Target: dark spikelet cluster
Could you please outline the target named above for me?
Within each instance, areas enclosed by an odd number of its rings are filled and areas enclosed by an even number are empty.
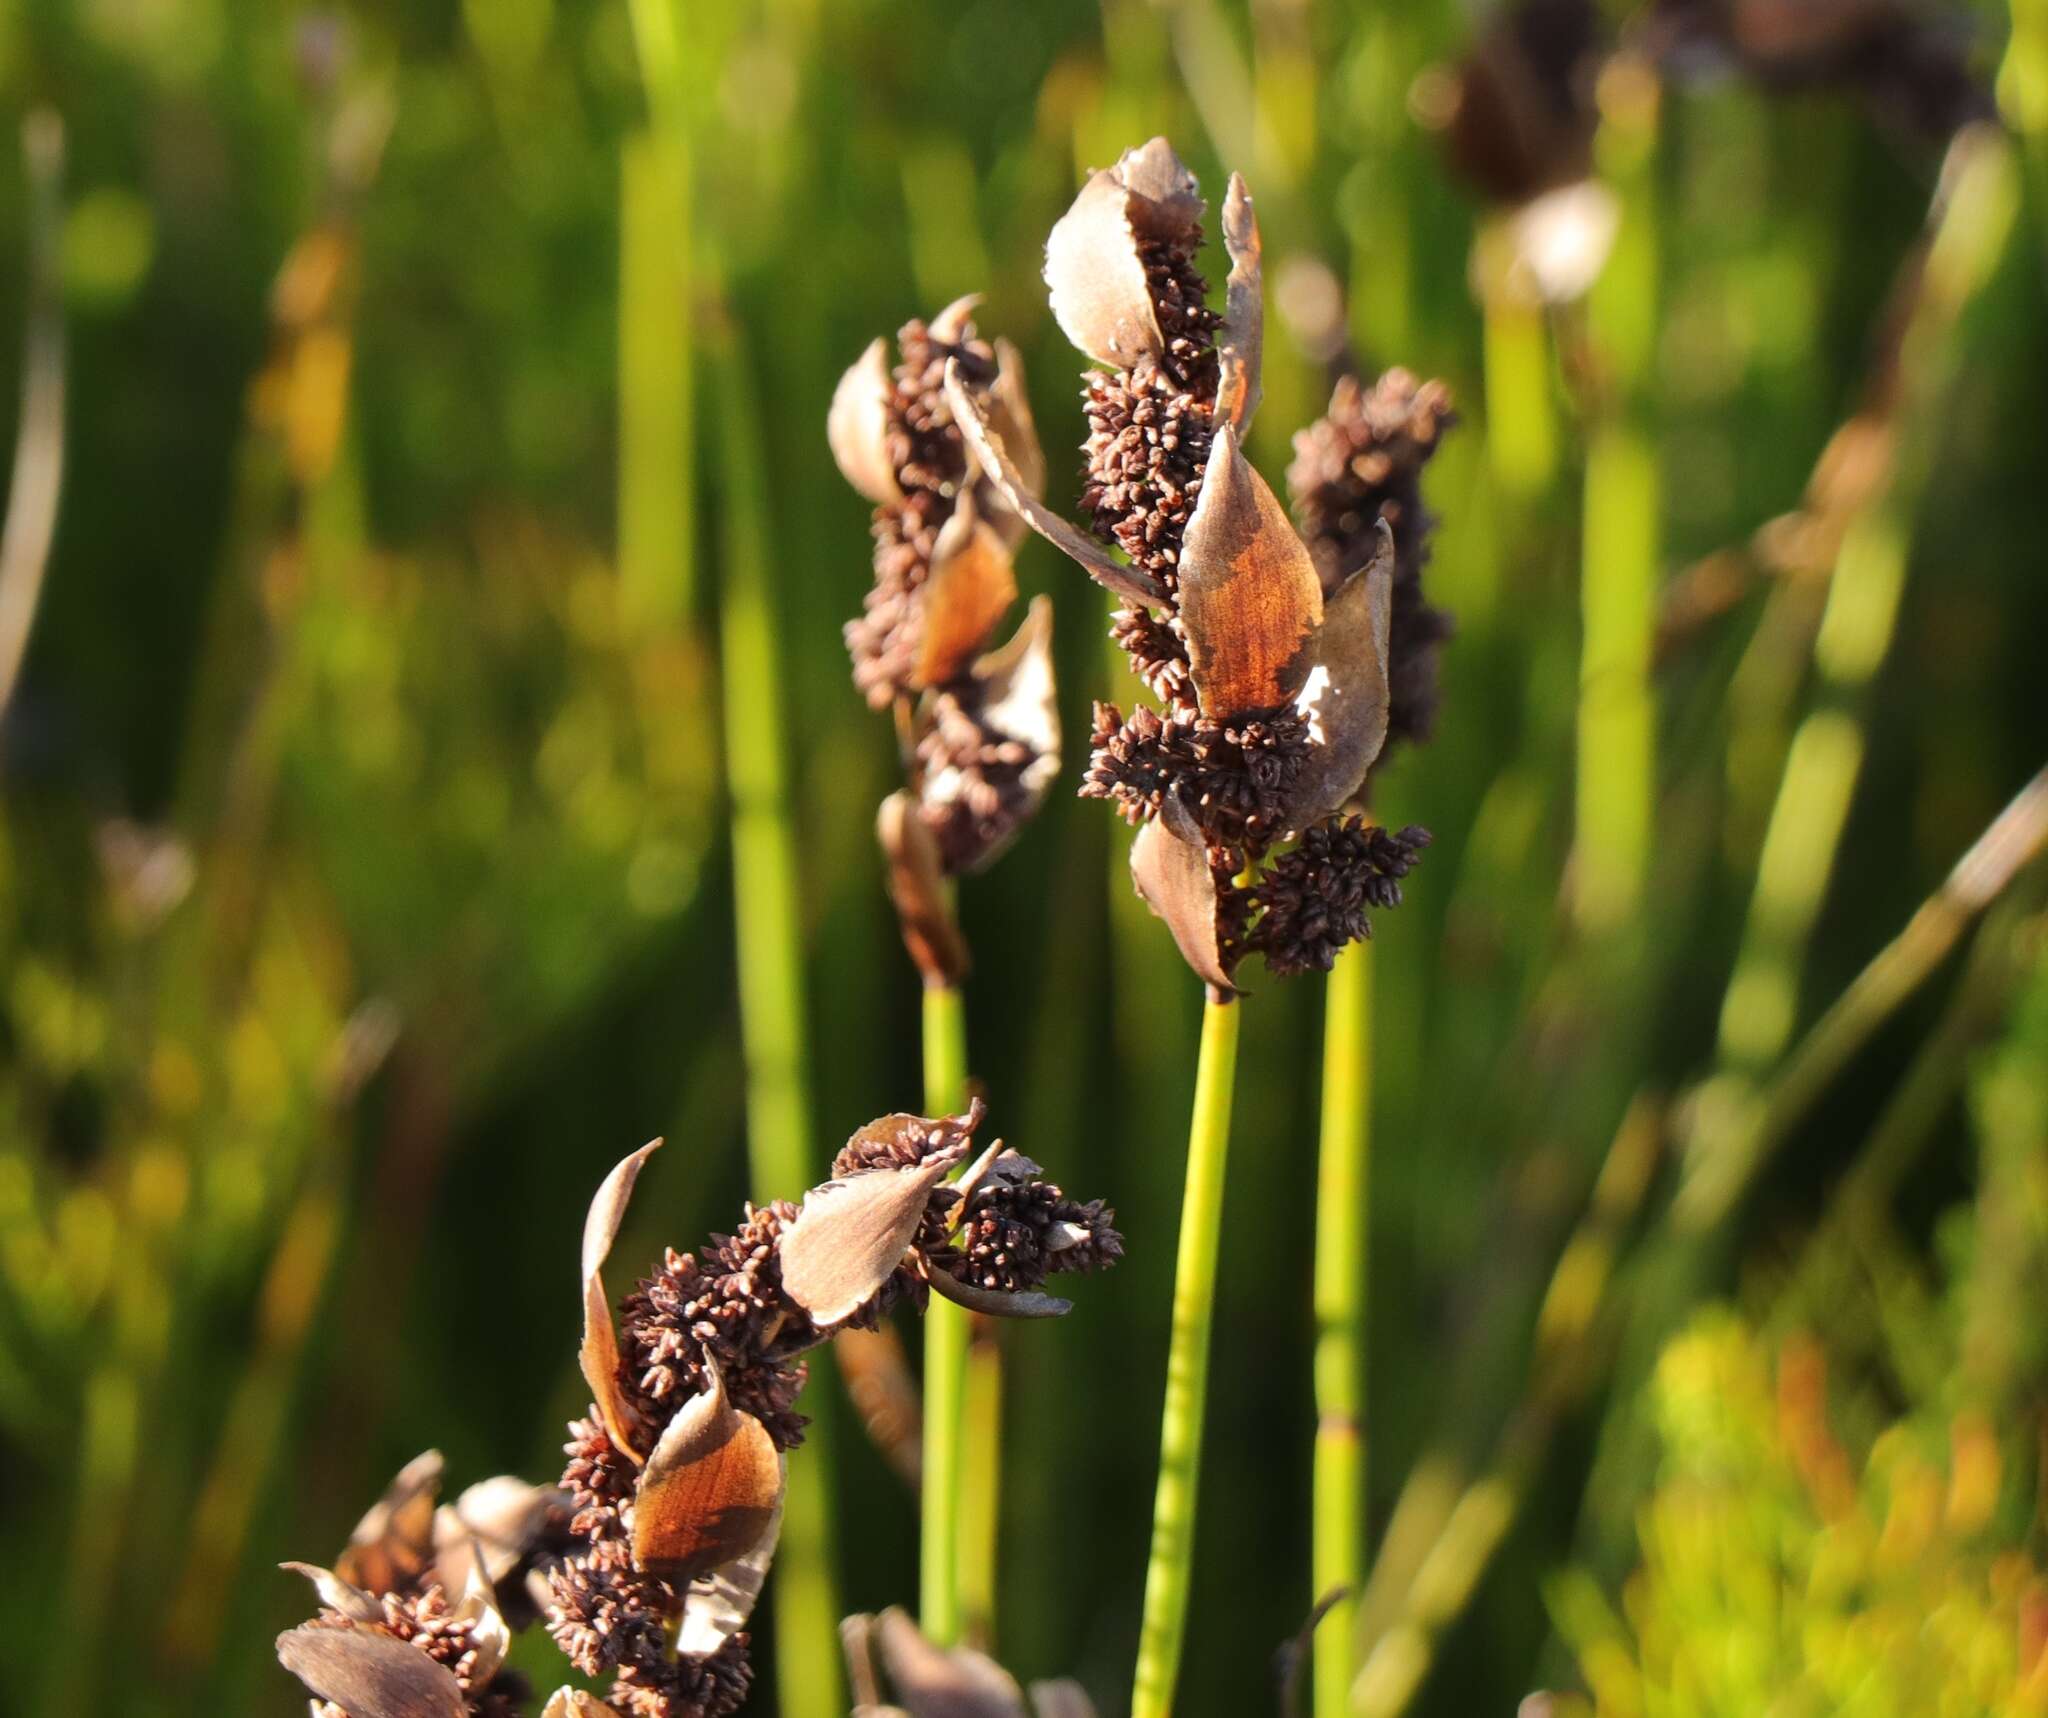
[[[1112,615],[1110,639],[1126,652],[1135,676],[1164,703],[1188,710],[1197,707],[1198,701],[1190,675],[1186,643],[1173,616],[1157,615],[1141,606],[1123,606]]]
[[[703,1656],[664,1657],[650,1663],[628,1662],[620,1667],[609,1701],[613,1709],[641,1718],[676,1718],[680,1714],[703,1714],[707,1718],[719,1718],[739,1710],[753,1683],[749,1636],[742,1631],[727,1638],[715,1651]]]
[[[1349,376],[1339,381],[1326,415],[1297,434],[1288,480],[1298,522],[1328,592],[1369,561],[1375,548],[1377,520],[1385,519],[1396,543],[1389,648],[1389,741],[1425,741],[1432,733],[1438,701],[1438,663],[1441,646],[1454,632],[1450,615],[1426,602],[1422,587],[1435,519],[1422,501],[1421,476],[1445,432],[1457,422],[1447,387],[1398,368],[1385,372],[1369,390]]]
[[[1027,781],[1041,758],[1035,746],[997,728],[987,716],[987,683],[969,678],[932,693],[924,713],[924,729],[914,745],[914,774],[921,784],[920,813],[936,840],[947,873],[958,874],[983,867],[1008,846],[1036,808],[1036,797]]]
[[[717,1364],[734,1404],[762,1421],[781,1449],[800,1444],[806,1419],[791,1408],[805,1381],[805,1368],[786,1353],[809,1345],[816,1335],[781,1293],[777,1243],[798,1209],[784,1201],[748,1208],[741,1228],[692,1256],[668,1250],[660,1269],[620,1305],[622,1351],[640,1357],[640,1371],[629,1381],[636,1404],[651,1424],[665,1423],[679,1404],[709,1387],[707,1361]]]
[[[962,1115],[937,1118],[908,1117],[888,1119],[897,1125],[876,1124],[855,1134],[835,1156],[830,1171],[837,1180],[872,1169],[913,1167],[936,1155],[956,1153],[970,1144],[986,1113],[985,1105],[977,1098]]]
[[[632,1566],[629,1530],[623,1517],[632,1504],[638,1469],[611,1441],[593,1405],[586,1417],[570,1422],[562,1484],[577,1507],[570,1528],[578,1544],[576,1560],[551,1570],[550,1632],[565,1655],[586,1675],[604,1675],[624,1660],[658,1654],[664,1623],[660,1590],[641,1580]]]
[[[1084,409],[1087,425],[1081,505],[1096,536],[1125,552],[1133,564],[1174,590],[1185,528],[1192,516],[1213,439],[1214,355],[1210,346],[1208,393],[1194,392],[1159,360],[1147,358],[1131,371],[1090,372],[1085,384]]]
[[[1270,971],[1281,976],[1312,970],[1329,971],[1343,946],[1370,935],[1369,911],[1389,909],[1401,902],[1400,880],[1413,868],[1430,839],[1428,831],[1411,825],[1395,834],[1356,817],[1310,827],[1295,848],[1272,861],[1247,893],[1258,917],[1246,936],[1247,947],[1262,954]]]
[[[1155,318],[1165,343],[1163,363],[1170,376],[1195,396],[1213,404],[1218,380],[1216,333],[1223,318],[1208,305],[1208,282],[1194,265],[1204,236],[1200,223],[1192,223],[1185,232],[1170,238],[1140,236],[1137,253],[1146,275]]]
[[[1107,1267],[1122,1256],[1124,1241],[1114,1226],[1114,1211],[1098,1199],[1084,1204],[1067,1199],[1056,1185],[993,1175],[970,1199],[960,1222],[955,1249],[933,1262],[961,1280],[991,1291],[1017,1292],[1038,1287],[1052,1275],[1070,1271],[1088,1272]]]
[[[957,356],[973,381],[985,382],[996,374],[993,350],[967,329],[958,344],[939,340],[922,320],[912,320],[901,329],[884,445],[904,498],[877,506],[873,524],[875,577],[861,616],[847,623],[844,632],[856,686],[873,708],[882,709],[911,692],[914,667],[923,641],[923,612],[913,598],[929,577],[939,533],[951,515],[968,472],[968,456],[943,391],[946,359]]]
[[[1171,795],[1213,844],[1249,853],[1259,853],[1279,834],[1290,788],[1299,775],[1312,744],[1307,722],[1292,710],[1228,722],[1171,708],[1163,715],[1145,707],[1136,708],[1127,720],[1113,704],[1095,704],[1091,763],[1079,793],[1112,801],[1133,825],[1158,815]]]

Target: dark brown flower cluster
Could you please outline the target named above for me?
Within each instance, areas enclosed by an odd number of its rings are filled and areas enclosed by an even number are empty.
[[[1219,313],[1196,266],[1205,208],[1195,179],[1161,138],[1091,176],[1047,241],[1046,275],[1054,314],[1073,343],[1101,366],[1085,379],[1084,536],[1043,506],[961,365],[949,372],[948,393],[968,448],[1016,514],[1125,599],[1111,627],[1159,708],[1097,706],[1083,796],[1110,799],[1139,830],[1131,861],[1139,892],[1168,923],[1187,959],[1218,995],[1233,994],[1236,964],[1256,952],[1278,973],[1328,966],[1344,942],[1366,935],[1366,908],[1390,906],[1421,842],[1357,838],[1333,824],[1359,796],[1399,706],[1408,734],[1426,727],[1444,618],[1420,599],[1424,518],[1416,479],[1449,415],[1441,389],[1392,376],[1369,396],[1341,391],[1331,419],[1311,434],[1304,458],[1317,466],[1307,543],[1241,449],[1258,397],[1263,323],[1258,229],[1243,179],[1233,176],[1221,219],[1231,270]],[[1398,615],[1414,655],[1395,693],[1389,647]]]
[[[1296,434],[1288,479],[1295,515],[1327,589],[1369,563],[1377,547],[1377,525],[1384,519],[1395,545],[1388,650],[1389,701],[1387,743],[1429,739],[1437,709],[1439,649],[1455,630],[1449,614],[1426,601],[1422,582],[1434,520],[1421,495],[1421,475],[1444,435],[1457,421],[1446,385],[1397,368],[1386,371],[1369,390],[1348,375],[1337,383],[1326,415]]]
[[[1427,830],[1412,825],[1395,834],[1355,816],[1310,828],[1296,847],[1274,860],[1251,891],[1259,909],[1258,933],[1268,969],[1282,975],[1330,968],[1339,949],[1372,933],[1367,911],[1396,907],[1401,901],[1400,880],[1408,874],[1431,839]]]
[[[1042,1316],[1067,1306],[1037,1291],[1051,1274],[1112,1264],[1123,1247],[1105,1205],[1070,1201],[1029,1162],[995,1142],[953,1183],[946,1177],[965,1162],[984,1112],[978,1102],[966,1115],[942,1118],[887,1116],[856,1133],[833,1161],[833,1177],[796,1204],[749,1207],[740,1228],[692,1255],[671,1251],[612,1315],[600,1274],[647,1150],[625,1160],[600,1189],[585,1230],[585,1371],[597,1401],[571,1428],[562,1483],[575,1502],[570,1553],[553,1569],[549,1626],[562,1651],[588,1676],[612,1676],[611,1710],[641,1718],[716,1718],[737,1708],[750,1683],[745,1622],[768,1566],[780,1517],[783,1454],[801,1443],[805,1421],[792,1407],[806,1375],[801,1355],[842,1329],[871,1327],[891,1304],[937,1292],[988,1313]]]
[[[966,447],[944,384],[949,371],[990,416],[1016,457],[1042,471],[1019,361],[1009,344],[978,339],[964,298],[927,323],[911,322],[901,332],[893,371],[878,338],[840,380],[827,424],[832,449],[846,479],[874,504],[874,581],[861,616],[845,628],[857,686],[873,707],[896,709],[907,785],[879,827],[906,941],[930,983],[959,978],[966,958],[943,879],[982,868],[1005,848],[1039,806],[1059,766],[1059,734],[1052,676],[1049,609],[1037,603],[1007,646],[988,648],[1016,593],[1012,556],[1025,528]]]

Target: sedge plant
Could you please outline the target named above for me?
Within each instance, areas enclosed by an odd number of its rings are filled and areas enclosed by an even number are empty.
[[[1366,935],[1368,908],[1391,906],[1428,836],[1413,828],[1392,835],[1348,811],[1386,737],[1395,544],[1388,524],[1376,521],[1364,564],[1321,567],[1240,445],[1259,401],[1263,298],[1258,224],[1244,179],[1233,175],[1221,217],[1230,270],[1223,311],[1212,309],[1197,263],[1205,206],[1195,179],[1162,137],[1090,176],[1047,242],[1046,280],[1061,329],[1097,366],[1085,378],[1084,532],[1047,507],[1004,427],[957,364],[948,367],[947,391],[969,447],[1011,509],[1122,600],[1111,630],[1159,707],[1096,706],[1084,796],[1111,800],[1134,826],[1132,879],[1207,990],[1186,1168],[1151,1545],[1132,1699],[1136,1718],[1159,1718],[1170,1709],[1185,1642],[1241,1000],[1238,965],[1256,953],[1274,975],[1329,969],[1342,947]]]
[[[874,507],[874,578],[861,614],[844,629],[856,687],[874,709],[894,711],[906,783],[882,804],[877,827],[903,940],[923,980],[923,1051],[927,1107],[942,1114],[967,1102],[968,1060],[962,987],[970,956],[954,907],[954,878],[990,865],[1037,809],[1059,767],[1060,740],[1052,670],[1049,604],[1040,598],[1007,645],[991,650],[992,636],[1017,596],[1012,560],[1025,526],[986,480],[962,441],[944,385],[950,369],[1003,423],[1008,441],[1036,466],[1036,443],[1019,360],[1006,342],[989,345],[975,333],[969,298],[900,330],[893,367],[879,337],[847,371],[835,392],[827,433],[842,474]],[[970,1352],[976,1349],[977,1410],[988,1430],[1000,1419],[999,1374],[992,1335],[975,1344],[968,1311],[935,1305],[925,1329],[920,1580],[922,1634],[941,1649],[957,1644],[970,1620],[985,1635],[992,1606],[998,1478],[993,1437],[967,1438]]]

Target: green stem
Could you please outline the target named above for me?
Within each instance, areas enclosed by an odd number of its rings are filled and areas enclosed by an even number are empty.
[[[787,1197],[811,1184],[814,1168],[794,819],[788,788],[782,690],[788,682],[771,584],[766,484],[754,381],[742,347],[729,335],[716,346],[717,397],[721,400],[725,521],[720,619],[726,767],[731,806],[734,902],[743,1053],[746,1072],[750,1179],[759,1198]],[[834,1718],[843,1710],[837,1642],[839,1607],[832,1570],[833,1447],[825,1411],[832,1386],[815,1378],[807,1404],[817,1416],[788,1488],[775,1572],[778,1691],[783,1718]]]
[[[956,1645],[961,1635],[961,1568],[964,1420],[971,1319],[964,1309],[934,1296],[925,1318],[920,1601],[922,1632],[939,1647]],[[928,984],[924,991],[923,1034],[926,1109],[933,1116],[956,1112],[965,1103],[966,1067],[965,1027],[961,993],[952,986]]]
[[[1603,81],[1603,115],[1596,155],[1621,204],[1621,219],[1614,250],[1587,303],[1587,336],[1605,386],[1586,456],[1583,517],[1582,634],[1576,774],[1575,916],[1581,928],[1598,936],[1633,922],[1643,899],[1652,844],[1656,766],[1655,704],[1651,687],[1660,576],[1660,471],[1644,405],[1655,350],[1658,274],[1652,181],[1657,101],[1655,86],[1641,72]]]
[[[1313,1688],[1315,1718],[1346,1718],[1358,1603],[1364,1575],[1365,1499],[1368,1453],[1365,1433],[1372,1077],[1372,970],[1369,945],[1357,944],[1341,953],[1327,981],[1317,1205],[1314,1304],[1317,1335],[1314,1368],[1317,1420],[1313,1462],[1312,1603],[1341,1590],[1315,1635]]]
[[[1170,1710],[1185,1637],[1192,1569],[1198,1485],[1239,1025],[1238,1005],[1212,996],[1205,1006],[1190,1131],[1176,1272],[1153,1528],[1133,1692],[1132,1718],[1165,1718]]]
[[[963,1417],[965,1446],[960,1516],[958,1591],[964,1642],[986,1652],[994,1647],[996,1567],[1000,1498],[1003,1370],[999,1322],[984,1317],[973,1320],[967,1363]]]

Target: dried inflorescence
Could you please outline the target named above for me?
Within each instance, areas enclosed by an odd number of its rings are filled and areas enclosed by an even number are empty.
[[[1308,829],[1297,846],[1271,863],[1251,892],[1259,908],[1258,934],[1268,968],[1281,976],[1308,970],[1328,970],[1341,947],[1370,935],[1369,910],[1394,908],[1401,900],[1400,880],[1408,874],[1429,842],[1429,832],[1414,825],[1393,833],[1355,817]]]
[[[1438,705],[1438,663],[1441,646],[1454,632],[1450,615],[1426,601],[1422,583],[1434,518],[1423,501],[1420,476],[1456,417],[1446,385],[1397,368],[1386,371],[1370,389],[1348,375],[1337,383],[1327,413],[1294,437],[1295,458],[1287,474],[1294,512],[1327,591],[1333,590],[1376,553],[1378,522],[1385,521],[1395,544],[1388,649],[1389,698],[1387,742],[1428,740]]]
[[[514,1619],[532,1616],[529,1588],[540,1588],[564,1538],[570,1499],[505,1476],[471,1487],[452,1505],[437,1505],[442,1459],[431,1450],[408,1465],[362,1519],[332,1569],[293,1562],[284,1566],[310,1579],[322,1605],[316,1618],[278,1638],[278,1657],[313,1693],[316,1718],[517,1718],[531,1692],[526,1680],[503,1665]]]
[[[594,1199],[585,1234],[585,1372],[596,1403],[571,1426],[562,1485],[575,1502],[570,1553],[553,1569],[549,1625],[559,1646],[586,1675],[611,1677],[610,1709],[644,1718],[716,1718],[737,1708],[749,1684],[746,1625],[779,1529],[784,1454],[801,1442],[805,1421],[792,1407],[804,1380],[803,1353],[843,1329],[871,1327],[891,1304],[937,1292],[986,1312],[1044,1317],[1067,1306],[1037,1291],[1051,1274],[1112,1264],[1123,1246],[1105,1205],[1070,1201],[1026,1160],[994,1143],[953,1185],[946,1178],[966,1161],[983,1114],[981,1105],[951,1118],[886,1116],[855,1134],[834,1160],[833,1177],[796,1204],[749,1207],[739,1229],[692,1255],[670,1251],[613,1315],[600,1274],[648,1148],[621,1163]]]
[[[874,503],[875,577],[862,615],[845,628],[857,687],[874,708],[897,710],[907,784],[878,827],[906,940],[929,982],[952,982],[965,968],[965,952],[952,914],[944,879],[982,868],[1004,849],[1037,809],[1059,767],[1059,732],[1053,692],[1049,609],[1038,603],[1007,646],[988,649],[1017,592],[1011,559],[1024,528],[965,445],[944,385],[948,372],[975,397],[1028,467],[1042,470],[1018,356],[1004,341],[991,346],[977,337],[964,298],[927,323],[913,321],[900,332],[894,370],[879,338],[845,374],[835,394],[827,432],[843,474]]]
[[[1338,507],[1340,483],[1354,491],[1369,552],[1353,557],[1354,527],[1332,513],[1313,553],[1241,448],[1258,399],[1262,316],[1259,237],[1248,190],[1234,175],[1221,214],[1231,268],[1222,311],[1213,310],[1195,260],[1203,237],[1200,188],[1164,139],[1154,139],[1089,179],[1048,240],[1046,274],[1054,313],[1072,342],[1103,367],[1085,381],[1084,534],[1049,511],[963,365],[948,367],[947,390],[967,448],[1012,510],[1125,600],[1111,628],[1160,708],[1097,706],[1084,796],[1110,799],[1139,830],[1131,861],[1139,891],[1168,922],[1185,956],[1218,995],[1233,994],[1236,964],[1259,952],[1278,973],[1328,965],[1343,942],[1366,934],[1365,909],[1399,899],[1391,884],[1420,849],[1328,831],[1361,789],[1390,729],[1389,636],[1398,602],[1418,651],[1405,718],[1425,724],[1430,655],[1443,629],[1419,594],[1421,511],[1413,482],[1445,410],[1440,392],[1378,393],[1324,433],[1330,470],[1321,498]],[[1418,544],[1405,580],[1399,567],[1402,518]],[[1365,495],[1368,468],[1383,492]]]

